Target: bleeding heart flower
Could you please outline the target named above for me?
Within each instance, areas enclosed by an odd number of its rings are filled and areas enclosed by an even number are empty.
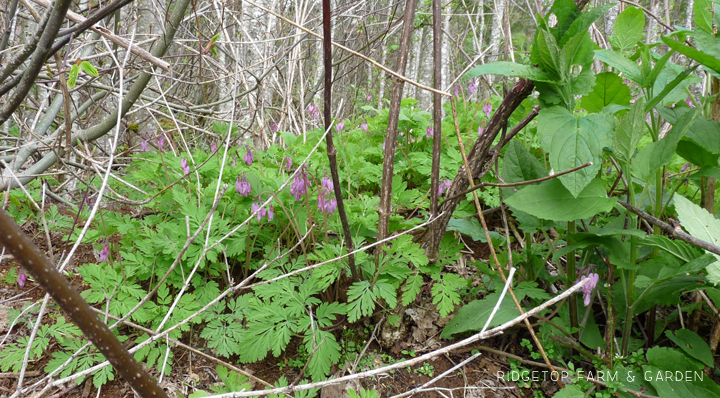
[[[164,135],[159,135],[157,138],[157,143],[159,148],[162,149],[163,145],[164,147],[165,140]]]
[[[434,136],[434,129],[430,126],[428,126],[426,130],[426,139],[428,139],[428,140]]]
[[[183,171],[185,176],[187,176],[190,172],[190,168],[189,166],[186,158],[183,158],[181,161],[181,167]]]
[[[475,92],[477,88],[477,84],[475,80],[476,79],[472,79],[468,87],[468,91],[471,96],[474,92]]]
[[[26,283],[27,276],[24,270],[25,269],[21,269],[17,279],[17,283],[20,288],[23,288],[25,285],[25,281]]]
[[[292,169],[292,165],[293,163],[291,158],[289,157],[285,157],[284,160],[285,168],[287,172],[290,172]]]
[[[248,146],[246,154],[244,156],[244,160],[247,166],[251,166],[254,159],[254,157],[253,153],[249,147]]]
[[[244,176],[243,175],[242,180],[239,175],[236,180],[236,190],[239,195],[245,197],[250,195],[251,193],[251,186]]]
[[[212,142],[211,147],[210,146],[212,153],[213,151],[213,153],[217,151],[217,146],[215,142]]]
[[[99,258],[100,262],[103,262],[107,260],[109,256],[109,248],[106,242],[105,244],[99,255]]]
[[[493,108],[491,104],[484,104],[482,107],[484,113],[485,113],[487,118],[490,118]]]
[[[145,140],[143,140],[140,145],[141,149],[142,152],[146,152],[148,149],[148,142]]]
[[[366,123],[362,123],[360,126],[361,131],[363,131],[363,133],[367,133],[368,131],[368,124]]]
[[[482,136],[483,132],[484,132],[484,128],[481,126],[479,126],[478,131],[478,136]]]

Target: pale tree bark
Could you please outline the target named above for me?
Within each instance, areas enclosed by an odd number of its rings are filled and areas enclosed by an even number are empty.
[[[658,38],[658,33],[659,25],[654,18],[648,18],[649,21],[646,36],[646,43],[650,44],[655,42]],[[650,11],[655,15],[660,15],[660,0],[651,0],[651,6]]]
[[[490,57],[489,61],[496,61],[500,59],[500,55],[502,51],[501,43],[505,37],[503,30],[505,7],[503,0],[494,0],[494,12],[492,20],[492,26],[490,38],[490,52],[496,56]]]
[[[694,0],[687,0],[685,12],[685,27],[688,29],[692,29],[693,25],[693,14]]]

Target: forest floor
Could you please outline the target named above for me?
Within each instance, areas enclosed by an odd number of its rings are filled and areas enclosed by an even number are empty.
[[[510,367],[506,356],[485,352],[480,357],[437,381],[426,391],[415,393],[413,397],[457,397],[532,398],[532,388],[519,388],[515,383],[498,378],[498,372],[508,372]],[[399,369],[389,373],[361,380],[360,385],[367,389],[377,389],[381,397],[391,397],[421,386],[469,357],[472,350],[484,347],[523,356],[519,342],[526,332],[520,329],[511,329],[506,334],[481,342],[483,346],[470,346],[461,351],[438,357],[415,366]],[[207,391],[219,381],[215,370],[217,363],[175,346],[172,373],[161,383],[170,396],[186,396],[199,389]],[[11,327],[8,310],[20,308],[26,303],[42,300],[45,291],[29,279],[23,288],[6,280],[5,276],[14,269],[19,273],[20,267],[11,257],[6,256],[0,264],[0,336],[10,343],[31,333],[25,325]],[[452,342],[435,340],[441,331],[437,329],[434,336],[419,337],[418,326],[410,317],[404,317],[409,332],[405,339],[387,351],[374,342],[367,348],[357,371],[380,367],[437,349]],[[227,362],[273,385],[284,375],[288,382],[299,380],[300,368],[286,365],[297,355],[298,341],[292,341],[280,358],[270,356],[259,362],[244,364],[231,357]],[[115,380],[103,385],[100,391],[92,385],[91,377],[78,384],[73,382],[49,393],[47,397],[75,397],[84,398],[100,396],[109,398],[132,397],[133,393],[128,384],[116,376]],[[29,362],[24,385],[31,385],[45,375],[44,368],[58,347],[53,343],[38,360]],[[81,244],[75,254],[71,269],[83,264],[98,262],[92,244]],[[0,372],[0,398],[11,396],[17,386],[17,374]],[[36,225],[26,225],[22,228],[47,255],[48,242],[44,231]],[[63,234],[50,232],[55,260],[71,248]],[[345,385],[328,386],[318,395],[323,398],[347,397],[346,388],[357,389],[357,385]],[[183,338],[183,343],[203,350],[204,340],[199,339],[199,331]],[[551,397],[558,388],[554,383],[547,382],[533,385]],[[476,255],[487,257],[487,245],[477,242],[472,245]],[[72,284],[79,290],[85,289],[78,274],[73,272]],[[252,388],[259,389],[263,387],[256,384]],[[126,329],[125,334],[132,333]]]

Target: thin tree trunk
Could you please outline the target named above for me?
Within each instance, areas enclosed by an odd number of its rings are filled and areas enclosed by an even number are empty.
[[[404,81],[393,77],[393,87],[388,122],[388,126],[384,152],[382,183],[380,195],[378,230],[378,240],[383,240],[388,236],[389,230],[389,222],[391,211],[392,185],[392,180],[394,176],[394,158],[396,143],[397,128],[399,120],[400,104],[402,96]],[[416,0],[407,0],[406,5],[403,26],[403,30],[398,53],[396,72],[401,75],[405,75],[409,46],[412,33],[416,4]]]

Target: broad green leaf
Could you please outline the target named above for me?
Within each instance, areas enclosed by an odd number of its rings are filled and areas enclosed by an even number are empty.
[[[636,63],[616,52],[611,50],[595,50],[595,57],[601,61],[617,69],[628,79],[642,86],[644,85],[640,68]]]
[[[716,58],[720,59],[720,36],[716,36],[710,33],[706,32],[702,30],[694,30],[691,34],[695,40],[696,47],[701,51],[710,55]],[[720,16],[715,17],[720,19]]]
[[[695,0],[693,4],[694,21],[697,29],[702,30],[708,33],[713,33],[713,28],[711,2],[708,0]]]
[[[716,155],[720,155],[720,133],[720,123],[704,117],[699,117],[686,134],[684,138],[691,140],[710,153]]]
[[[605,185],[601,179],[593,179],[577,197],[572,195],[557,178],[535,185],[529,186],[515,194],[506,200],[507,205],[542,219],[558,221],[570,221],[591,217],[598,213],[611,210],[617,199],[607,197]]]
[[[547,172],[540,162],[527,149],[524,145],[517,140],[511,140],[505,153],[501,173],[503,180],[508,183],[522,182],[541,178],[547,176]],[[519,189],[523,187],[516,187]]]
[[[715,155],[706,150],[705,147],[699,145],[685,137],[677,144],[676,153],[683,158],[694,165],[701,167],[705,170],[707,168],[715,168],[718,164],[718,155]],[[690,176],[694,181],[699,175],[696,173]]]
[[[539,58],[539,63],[542,70],[552,77],[559,77],[563,76],[560,63],[560,50],[554,36],[550,33],[541,29],[537,34],[537,42]]]
[[[559,391],[553,396],[556,398],[583,398],[586,396],[583,392],[578,386],[574,385],[568,385]]]
[[[659,280],[667,279],[677,275],[688,274],[694,274],[704,269],[709,265],[715,262],[715,258],[709,254],[705,254],[686,263],[676,267],[669,264],[660,269],[657,278]]]
[[[554,14],[557,19],[557,28],[551,29],[556,39],[560,40],[575,20],[581,17],[581,12],[573,0],[555,0],[548,14],[549,15]]]
[[[506,76],[511,77],[518,77],[536,81],[556,83],[557,82],[546,74],[546,73],[539,69],[531,66],[509,62],[496,62],[494,63],[480,65],[469,70],[464,77],[466,79],[471,79],[483,75],[489,74]]]
[[[674,50],[696,61],[717,73],[720,73],[720,58],[699,50],[666,36],[662,36],[661,38],[664,43]]]
[[[644,98],[640,97],[621,120],[615,132],[614,139],[613,151],[619,161],[624,163],[630,161],[634,154],[638,144],[642,138],[646,129],[645,118],[645,109]]]
[[[91,64],[87,61],[82,61],[80,65],[84,72],[94,77],[98,77],[99,75],[97,69]]]
[[[587,32],[590,26],[609,9],[616,5],[616,3],[608,3],[603,6],[597,7],[583,13],[577,18],[572,21],[572,23],[568,29],[563,35],[560,41],[560,46],[564,51],[565,44],[582,32]]]
[[[635,7],[628,7],[623,12],[618,15],[613,28],[613,33],[610,38],[610,42],[614,48],[621,52],[633,48],[637,42],[645,36],[644,30],[645,22],[644,12],[640,9]]]
[[[593,62],[594,49],[592,40],[590,38],[589,32],[585,31],[570,39],[561,50],[560,58],[561,70],[565,73],[569,73],[571,66],[575,65],[588,66]]]
[[[666,84],[660,93],[658,94],[648,102],[645,108],[645,112],[649,112],[656,105],[662,101],[686,79],[697,67],[697,65],[693,67],[684,70],[676,76],[673,80]],[[673,102],[677,102],[676,98],[671,98],[662,103]],[[683,86],[682,94],[685,95]],[[658,77],[659,79],[662,75],[662,72]],[[657,81],[655,85],[657,88]]]
[[[609,134],[612,129],[612,124],[610,115],[595,113],[582,118],[578,118],[563,107],[557,106],[540,111],[538,118],[538,131],[543,149],[549,153],[550,163],[556,172],[565,171],[592,161],[592,165],[571,173],[558,177],[573,195],[577,196],[593,179],[599,170],[602,162],[602,152],[604,147],[610,146],[611,139]]]
[[[71,68],[67,82],[67,86],[70,88],[74,88],[76,84],[77,76],[78,78],[80,68],[78,64],[74,64]]]
[[[706,283],[701,283],[703,278],[696,275],[679,275],[658,283],[651,287],[649,291],[643,296],[642,301],[635,304],[635,313],[643,313],[656,304],[669,306],[678,304],[682,298],[682,294],[693,291],[707,288]],[[636,294],[639,295],[638,289],[636,289]]]
[[[616,104],[625,106],[630,105],[631,96],[629,88],[617,74],[609,72],[604,72],[596,75],[596,82],[592,91],[581,98],[580,102],[583,108],[589,113],[599,112],[608,105],[612,104]]]
[[[678,240],[674,240],[662,235],[649,235],[643,238],[633,237],[632,241],[638,245],[646,246],[661,249],[684,262],[688,262],[700,256],[700,251],[687,243]]]
[[[676,195],[674,199],[675,204],[675,208],[678,214],[678,218],[682,226],[687,230],[689,234],[699,239],[716,245],[720,245],[720,221],[704,209],[684,197],[680,195]],[[716,262],[708,266],[708,280],[717,285],[720,281],[720,264]],[[716,259],[720,260],[720,256],[715,254]]]
[[[683,351],[688,355],[698,360],[707,366],[712,367],[714,363],[713,355],[707,343],[696,333],[687,329],[677,329],[675,336],[669,329],[664,334],[677,345]]]
[[[684,114],[664,137],[660,140],[647,145],[640,150],[633,160],[632,169],[633,174],[638,178],[645,181],[654,171],[670,162],[675,152],[678,143],[699,116],[700,112],[697,108]]]
[[[496,292],[488,295],[483,300],[475,300],[462,307],[443,330],[440,336],[442,338],[449,338],[454,334],[472,331],[479,331],[483,328],[496,304],[500,297],[500,293]],[[506,295],[489,325],[490,328],[500,325],[513,319],[520,315],[510,296]],[[517,300],[522,300],[519,296]]]
[[[678,370],[683,376],[678,380],[666,377],[669,370],[653,366],[643,366],[643,378],[648,381],[656,390],[657,396],[665,398],[714,398],[720,396],[720,386],[714,382],[700,371],[691,372],[686,378],[688,369],[684,369]],[[673,360],[675,358],[667,358],[666,363]]]
[[[686,372],[684,371],[702,370],[702,363],[686,356],[682,351],[667,347],[662,347],[656,346],[649,349],[646,355],[649,364],[660,368],[664,370]]]

